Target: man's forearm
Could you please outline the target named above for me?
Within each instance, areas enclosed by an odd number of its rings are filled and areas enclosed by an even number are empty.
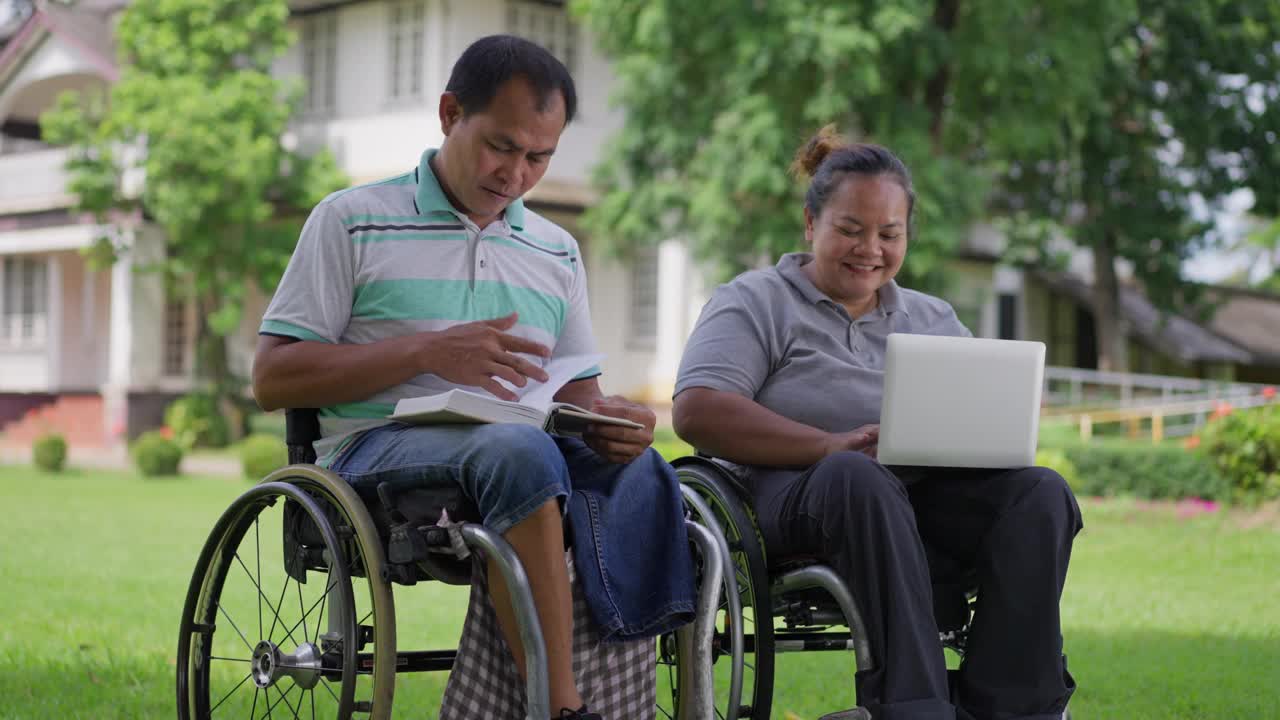
[[[333,344],[310,341],[287,342],[259,352],[256,357],[253,375],[253,391],[258,404],[265,410],[300,407],[321,407],[364,400],[386,389],[402,383],[422,373],[418,359],[420,342],[413,336],[404,336],[368,344]]]

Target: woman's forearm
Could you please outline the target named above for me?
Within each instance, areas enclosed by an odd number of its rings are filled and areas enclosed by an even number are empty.
[[[673,424],[678,435],[699,450],[713,456],[741,464],[788,467],[806,467],[819,461],[830,452],[833,436],[825,431],[788,419],[741,395],[707,388],[690,388],[676,396],[673,408]]]

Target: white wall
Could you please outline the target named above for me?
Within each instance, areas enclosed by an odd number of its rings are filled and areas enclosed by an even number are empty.
[[[0,392],[48,392],[50,383],[49,370],[45,348],[31,349],[13,349],[5,348],[0,351]]]
[[[441,143],[436,109],[453,63],[469,43],[482,36],[506,31],[505,0],[427,0],[425,55],[419,60],[425,65],[425,88],[422,99],[412,102],[389,100],[390,63],[387,36],[390,9],[385,2],[368,2],[337,8],[337,105],[332,112],[304,118],[298,125],[299,140],[306,143],[324,142],[335,152],[343,169],[358,183],[397,174],[414,167],[423,149]],[[579,117],[565,132],[543,183],[585,185],[607,137],[620,126],[620,113],[608,111],[607,101],[613,82],[609,67],[582,29],[575,80],[579,98]],[[301,43],[297,43],[275,67],[280,76],[301,77],[302,68]],[[293,27],[300,30],[301,20],[294,19]]]
[[[57,373],[52,383],[54,390],[96,390],[106,379],[110,294],[110,273],[103,271],[91,272],[77,251],[56,253],[61,275],[61,328],[51,328],[51,332],[59,333],[60,339]]]

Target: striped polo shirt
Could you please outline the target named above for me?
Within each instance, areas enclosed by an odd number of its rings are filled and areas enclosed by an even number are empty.
[[[450,204],[429,164],[437,150],[428,149],[414,170],[385,180],[338,191],[314,207],[260,327],[260,333],[328,343],[364,344],[418,332],[443,330],[457,324],[520,313],[512,334],[550,346],[553,358],[596,351],[590,327],[586,276],[577,243],[568,232],[514,201],[499,218],[482,229]],[[359,401],[320,408],[322,437],[315,447],[323,466],[360,431],[384,424],[398,399],[442,392],[459,386],[433,374],[424,374]],[[596,367],[578,377],[582,379],[600,374]]]

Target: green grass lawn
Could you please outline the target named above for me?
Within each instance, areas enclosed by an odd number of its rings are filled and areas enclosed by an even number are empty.
[[[0,467],[0,588],[0,718],[173,718],[176,629],[186,587],[198,550],[215,519],[248,483],[234,479],[198,477],[146,480],[124,473],[72,471],[55,477],[19,467]],[[1085,501],[1087,528],[1078,541],[1063,606],[1067,652],[1081,688],[1072,707],[1076,718],[1136,719],[1280,718],[1280,520],[1253,516],[1252,523],[1221,513],[1190,518],[1132,503]],[[845,654],[782,655],[775,717],[810,718],[853,701]],[[396,589],[401,648],[449,647],[456,641],[467,597],[464,589],[431,584]],[[445,677],[438,675],[404,675],[397,687],[396,718],[434,717]]]

